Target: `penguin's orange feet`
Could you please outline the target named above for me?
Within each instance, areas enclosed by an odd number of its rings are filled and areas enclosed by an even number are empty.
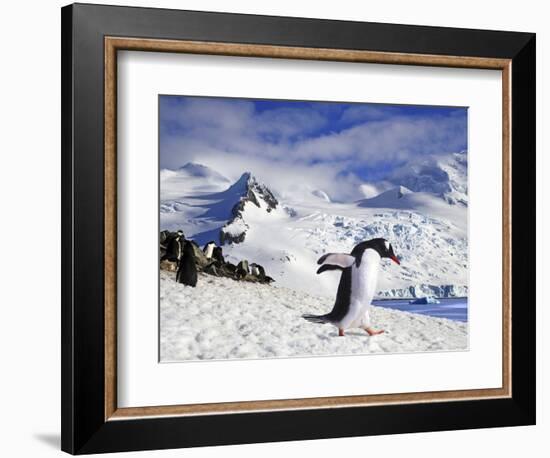
[[[344,331],[343,329],[339,328],[338,331],[338,336],[343,337],[341,336],[345,336]]]
[[[376,330],[370,327],[366,327],[365,330],[369,335],[370,336],[378,335],[383,333],[386,331],[382,330]]]

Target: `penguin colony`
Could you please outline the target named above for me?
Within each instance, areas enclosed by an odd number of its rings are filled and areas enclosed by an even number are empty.
[[[160,234],[160,254],[161,268],[176,271],[176,281],[192,287],[196,286],[199,272],[203,272],[211,275],[231,278],[235,280],[264,283],[268,284],[274,281],[270,276],[266,275],[265,270],[261,265],[255,263],[249,264],[248,260],[242,260],[236,265],[225,261],[222,248],[213,241],[206,243],[201,251],[195,241],[186,240],[182,231],[173,232],[163,231]]]

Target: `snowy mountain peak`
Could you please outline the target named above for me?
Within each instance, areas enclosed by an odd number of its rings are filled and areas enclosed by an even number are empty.
[[[250,184],[250,182],[253,178],[255,180],[250,172],[244,172],[240,177],[230,188],[232,190],[245,192],[248,188]]]
[[[383,192],[374,197],[360,200],[356,203],[362,207],[373,207],[396,208],[405,208],[410,206],[407,197],[414,194],[411,190],[403,186],[398,186]]]
[[[233,193],[239,196],[239,200],[235,205],[236,210],[232,211],[234,215],[240,209],[236,207],[243,206],[247,202],[251,202],[259,208],[265,207],[266,211],[270,212],[276,208],[278,204],[278,201],[270,189],[265,185],[259,182],[251,172],[244,172],[241,176],[228,190],[228,192]]]
[[[265,185],[261,183],[249,172],[245,172],[241,176],[227,191],[239,193],[239,199],[232,208],[232,218],[224,225],[220,231],[220,243],[242,243],[246,236],[246,232],[249,226],[246,221],[247,217],[247,204],[251,204],[263,211],[270,213],[277,208],[279,203],[269,188]]]
[[[460,204],[464,206],[468,206],[467,187],[467,154],[465,152],[434,156],[430,156],[407,164],[394,172],[388,179],[392,183],[403,186],[415,192],[425,192],[434,194],[442,198],[451,205]]]
[[[404,195],[409,194],[413,191],[403,186],[398,186],[398,187],[388,191],[385,192],[388,193],[394,194],[397,199],[401,199]]]

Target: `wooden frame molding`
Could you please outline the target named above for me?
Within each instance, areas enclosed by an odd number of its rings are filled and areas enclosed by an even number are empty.
[[[163,416],[185,416],[284,410],[314,409],[396,404],[504,398],[512,397],[511,336],[511,261],[512,230],[511,225],[511,111],[512,65],[509,59],[395,53],[333,49],[170,40],[108,37],[104,39],[105,76],[104,85],[104,133],[105,170],[104,207],[105,225],[104,234],[105,250],[104,254],[105,298],[104,310],[105,330],[105,403],[104,408],[106,421],[124,420]],[[116,144],[117,82],[117,50],[164,52],[274,58],[411,65],[457,67],[501,70],[502,74],[502,179],[503,281],[502,306],[503,325],[502,330],[502,376],[503,384],[502,388],[375,395],[326,397],[313,398],[163,406],[147,406],[131,408],[117,408],[117,330],[116,295],[117,289],[116,274],[117,220],[117,148]]]

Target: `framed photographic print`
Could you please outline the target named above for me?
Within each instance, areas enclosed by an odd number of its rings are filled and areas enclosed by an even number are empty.
[[[75,454],[535,424],[535,35],[520,33],[76,4],[62,8],[62,238],[62,449]]]

